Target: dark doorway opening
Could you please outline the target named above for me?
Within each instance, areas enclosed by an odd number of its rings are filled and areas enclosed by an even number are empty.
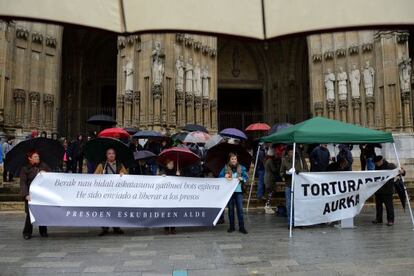
[[[219,129],[230,128],[228,127],[237,128],[243,130],[250,124],[259,121],[263,121],[262,102],[262,91],[258,89],[218,89],[218,121]]]

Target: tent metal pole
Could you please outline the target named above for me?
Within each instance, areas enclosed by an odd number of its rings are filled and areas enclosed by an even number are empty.
[[[405,196],[406,194],[407,202],[411,219],[414,228],[414,220],[413,213],[411,207],[410,200],[405,183],[404,177],[401,174],[402,181],[403,181]],[[395,143],[391,143],[393,144],[394,151],[397,159],[398,167],[400,170],[401,166],[398,153],[396,149]]]
[[[294,196],[293,198],[294,192],[294,180],[296,172],[295,171],[295,166],[296,148],[296,143],[294,143],[293,146],[292,168],[292,170],[291,186],[290,199],[290,212],[289,231],[289,238],[293,237],[292,236],[293,220],[293,204]]]
[[[258,160],[259,152],[261,144],[260,141],[257,150],[255,162],[253,173],[253,176],[251,182],[249,194],[247,205],[246,212],[248,212],[251,198],[252,191],[255,178],[255,176]]]

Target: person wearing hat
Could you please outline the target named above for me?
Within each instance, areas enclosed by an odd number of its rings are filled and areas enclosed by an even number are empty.
[[[304,172],[308,171],[308,167],[306,162],[299,153],[296,153],[294,171],[292,171],[293,163],[293,146],[289,145],[286,150],[286,155],[283,159],[280,168],[280,173],[285,183],[285,194],[286,202],[287,216],[288,226],[290,226],[291,191],[292,173],[297,173]]]
[[[393,199],[393,195],[395,191],[394,186],[394,179],[391,179],[383,185],[375,194],[376,212],[376,219],[371,222],[377,224],[383,224],[383,204],[385,205],[387,214],[387,226],[392,226],[394,223],[394,212]],[[386,160],[380,155],[374,157],[375,170],[393,170],[397,168],[395,164],[391,163]],[[405,170],[401,168],[399,173],[404,176],[405,174]]]

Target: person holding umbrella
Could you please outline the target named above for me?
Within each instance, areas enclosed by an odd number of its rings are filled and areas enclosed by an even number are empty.
[[[121,176],[127,173],[127,171],[123,164],[116,159],[116,154],[115,149],[110,147],[106,151],[106,161],[103,162],[99,164],[98,165],[95,171],[95,174],[118,174]],[[99,235],[99,236],[103,236],[108,234],[109,232],[109,227],[102,227],[102,231]],[[113,227],[113,230],[115,234],[124,234],[123,230],[119,227]]]
[[[26,218],[24,227],[23,232],[23,238],[26,240],[31,239],[33,230],[32,224],[30,220],[29,208],[28,204],[31,199],[29,191],[32,182],[39,172],[45,172],[50,171],[50,168],[44,163],[40,161],[40,157],[38,152],[34,150],[27,152],[27,164],[21,168],[20,175],[20,180],[21,194],[25,202],[25,208]],[[47,230],[47,226],[39,226],[39,232],[41,237],[48,237]]]
[[[228,156],[228,162],[220,172],[219,177],[224,177],[228,180],[237,179],[239,183],[229,201],[228,206],[228,212],[230,226],[227,232],[230,233],[235,231],[235,227],[234,210],[236,205],[237,215],[239,227],[239,232],[245,234],[249,234],[245,228],[243,214],[243,192],[242,185],[248,181],[248,177],[246,168],[243,165],[239,164],[237,155],[234,153],[230,153]]]

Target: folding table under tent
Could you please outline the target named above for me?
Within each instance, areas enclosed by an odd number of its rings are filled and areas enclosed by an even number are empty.
[[[315,117],[292,126],[274,134],[260,138],[263,142],[287,144],[293,144],[293,171],[294,169],[296,150],[296,144],[312,144],[316,143],[323,144],[357,144],[380,143],[392,143],[398,164],[398,168],[401,168],[399,157],[394,142],[394,140],[391,133],[371,129],[320,117]],[[290,220],[290,227],[289,236],[292,237],[293,203],[294,185],[295,173],[292,174],[291,193]],[[412,222],[414,226],[414,220],[412,211],[406,187],[404,187]]]

